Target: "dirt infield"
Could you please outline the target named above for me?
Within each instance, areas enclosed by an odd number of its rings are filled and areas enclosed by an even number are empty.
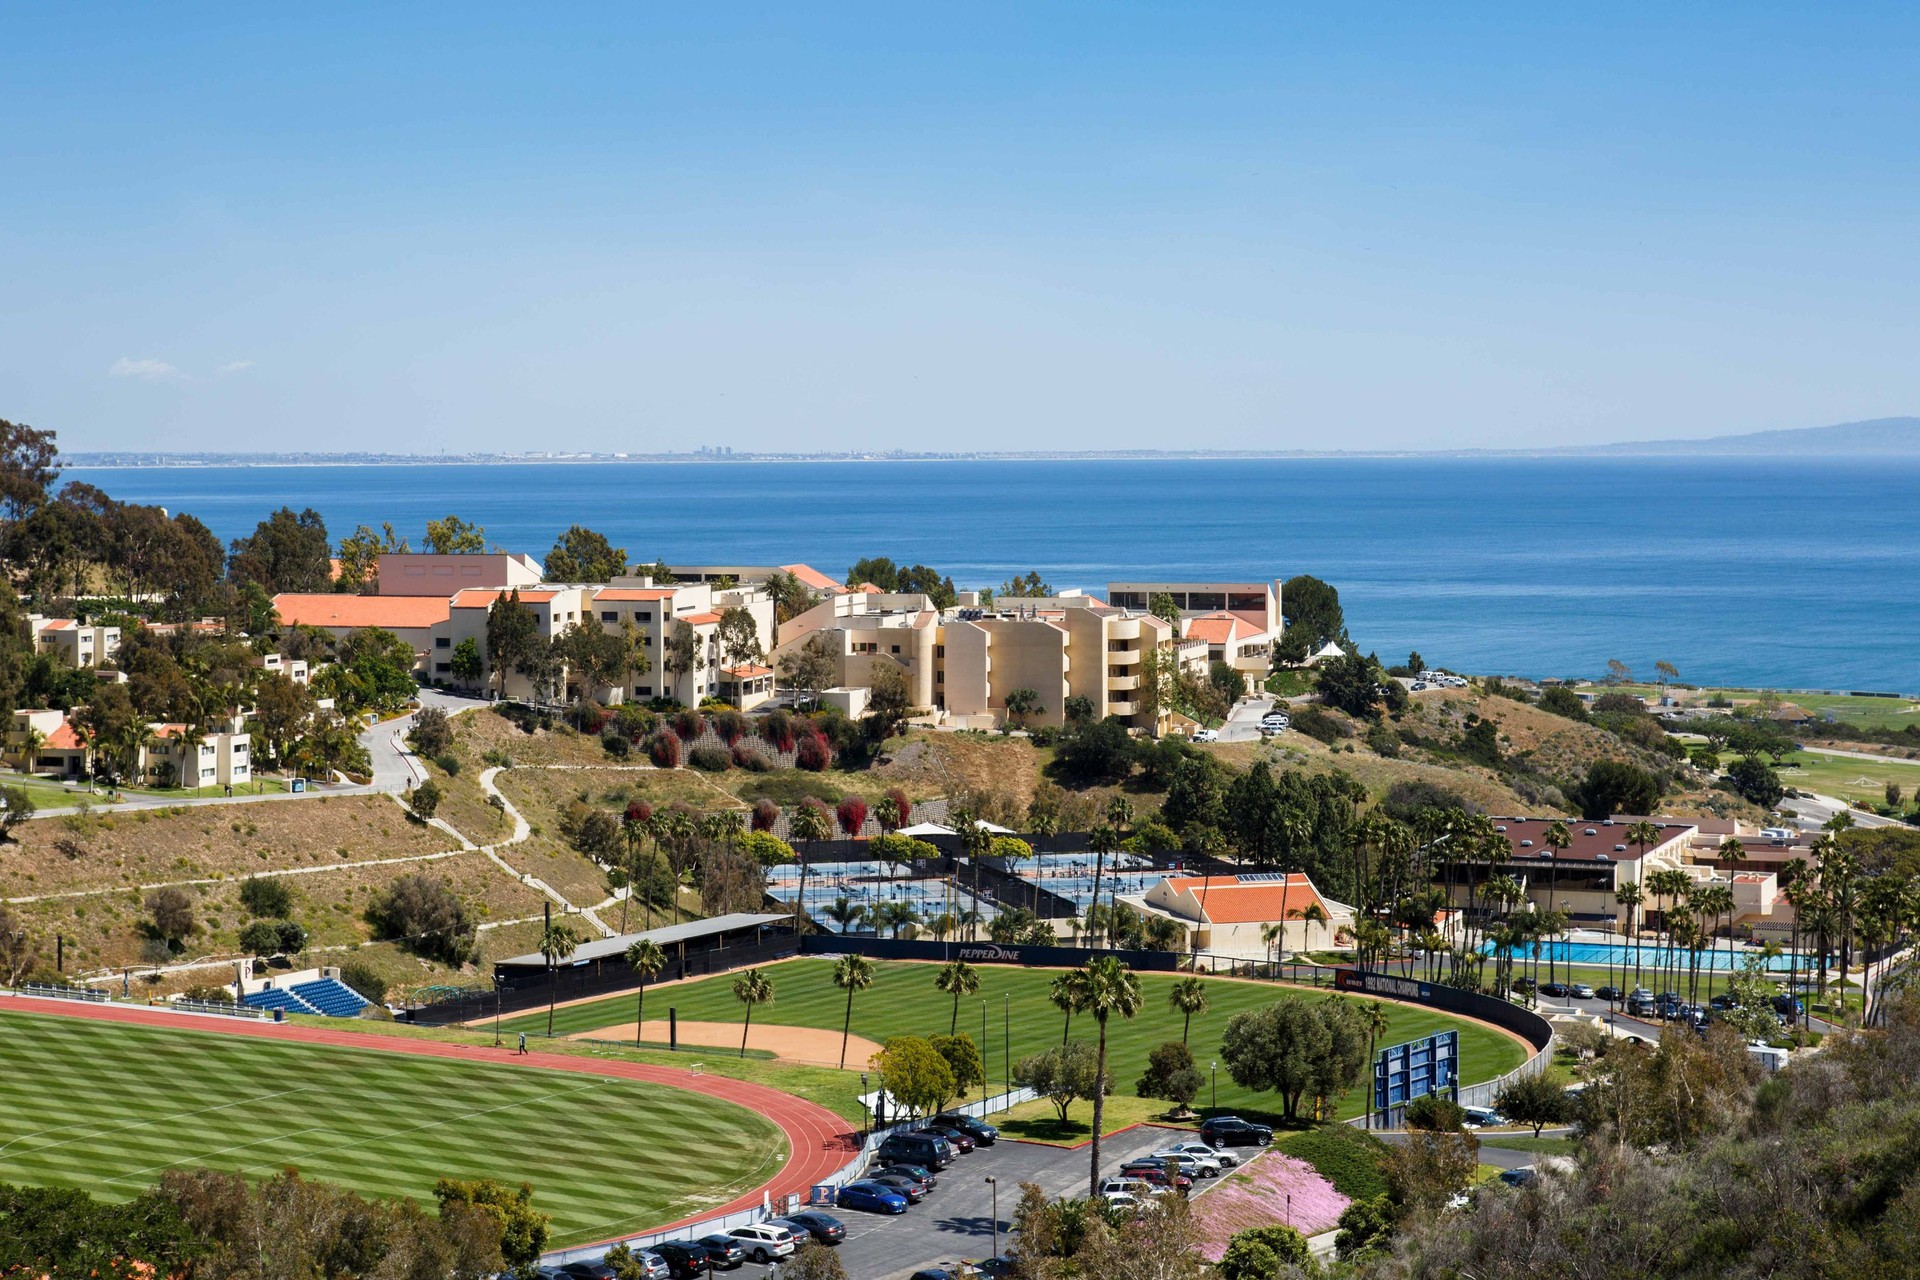
[[[768,1181],[722,1205],[714,1206],[693,1217],[648,1228],[656,1232],[761,1204],[765,1195],[778,1199],[792,1192],[804,1197],[809,1188],[854,1159],[860,1141],[847,1122],[822,1106],[762,1085],[707,1074],[693,1075],[686,1069],[537,1052],[519,1055],[511,1047],[491,1048],[369,1034],[323,1027],[185,1014],[154,1008],[8,996],[0,998],[0,1010],[90,1019],[194,1032],[249,1036],[283,1041],[488,1063],[508,1069],[537,1068],[646,1082],[705,1095],[744,1107],[773,1121],[784,1132],[791,1150],[781,1171]]]
[[[748,1033],[746,1047],[771,1053],[777,1058],[798,1063],[835,1068],[841,1065],[842,1033],[820,1028],[774,1025],[753,1025]],[[738,1052],[742,1032],[738,1024],[682,1020],[678,1022],[678,1042],[683,1048],[690,1045]],[[882,1046],[864,1037],[852,1036],[846,1040],[845,1061],[852,1068],[861,1070]],[[632,1042],[633,1026],[632,1021],[575,1033],[566,1038]],[[642,1039],[655,1046],[668,1042],[670,1025],[666,1021],[648,1020],[643,1024]]]

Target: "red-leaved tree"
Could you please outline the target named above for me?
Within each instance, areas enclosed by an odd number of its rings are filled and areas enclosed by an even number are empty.
[[[848,837],[857,837],[864,826],[867,816],[867,806],[863,798],[851,794],[842,800],[836,810],[837,819],[840,827]]]

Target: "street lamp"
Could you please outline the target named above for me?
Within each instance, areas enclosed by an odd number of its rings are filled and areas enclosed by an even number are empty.
[[[1217,1087],[1217,1059],[1211,1063],[1212,1091],[1212,1113],[1217,1114],[1218,1110]]]
[[[993,1176],[987,1176],[983,1179],[992,1189],[992,1216],[993,1250],[991,1257],[999,1257],[999,1229],[997,1199],[997,1178]]]
[[[860,1101],[863,1108],[863,1144],[870,1137],[871,1125],[869,1114],[870,1109],[867,1101],[868,1087],[868,1073],[861,1073],[861,1094]]]
[[[501,1010],[503,993],[506,983],[506,976],[497,971],[493,976],[493,981],[496,997],[496,1032],[494,1048],[501,1047],[502,1042],[501,1033]]]

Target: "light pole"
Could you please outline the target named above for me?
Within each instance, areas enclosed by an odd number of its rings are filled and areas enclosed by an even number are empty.
[[[501,1016],[502,1000],[505,983],[505,976],[497,971],[492,978],[496,996],[496,1032],[494,1048],[501,1047]]]
[[[980,1041],[980,1050],[982,1057],[982,1079],[981,1083],[983,1102],[987,1094],[990,1072],[987,1068],[988,1048],[988,1015],[987,1000],[982,998],[982,1033]]]
[[[1010,1094],[1010,992],[1003,993],[1003,1092]]]
[[[1217,1059],[1211,1063],[1212,1093],[1212,1113],[1217,1114],[1218,1110],[1217,1091]]]
[[[870,1109],[867,1101],[868,1087],[868,1078],[867,1073],[861,1073],[861,1094],[860,1101],[863,1108],[863,1120],[868,1121],[863,1128],[863,1144],[871,1137],[871,1121],[869,1115]]]
[[[992,1189],[992,1209],[993,1257],[999,1257],[999,1229],[997,1199],[997,1178],[993,1176],[987,1176],[983,1179]]]

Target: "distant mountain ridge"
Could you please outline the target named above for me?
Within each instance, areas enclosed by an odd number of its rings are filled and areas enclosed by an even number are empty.
[[[1551,451],[1560,454],[1600,455],[1832,456],[1837,455],[1920,455],[1920,417],[1893,417],[1818,427],[1775,430],[1698,439],[1678,439],[1570,447]]]

